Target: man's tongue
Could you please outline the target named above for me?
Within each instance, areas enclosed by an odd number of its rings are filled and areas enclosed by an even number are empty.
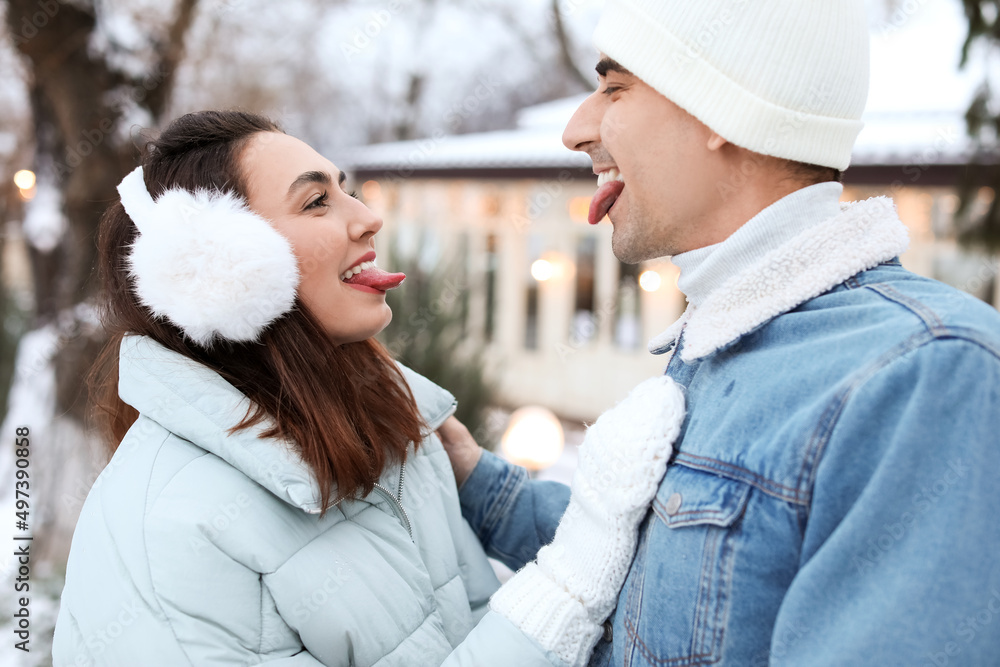
[[[390,273],[376,267],[372,267],[364,270],[345,281],[350,284],[362,285],[384,291],[398,287],[402,283],[405,278],[405,274],[401,273]]]
[[[605,217],[616,201],[624,189],[624,182],[615,180],[607,183],[600,187],[595,194],[591,202],[588,219],[590,224],[595,225],[599,223]]]

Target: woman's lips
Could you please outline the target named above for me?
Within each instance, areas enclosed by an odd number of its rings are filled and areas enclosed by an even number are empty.
[[[619,180],[613,180],[600,186],[592,199],[588,217],[589,224],[597,225],[607,214],[623,191],[625,184]]]

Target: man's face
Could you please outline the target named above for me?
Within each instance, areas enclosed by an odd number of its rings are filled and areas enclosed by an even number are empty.
[[[598,223],[606,211],[614,227],[613,252],[622,262],[633,263],[683,252],[718,242],[712,229],[712,212],[720,200],[718,186],[725,166],[718,151],[708,149],[713,132],[703,124],[615,62],[603,56],[598,65],[599,87],[578,109],[564,131],[563,142],[568,148],[589,153],[602,186],[597,190],[592,211],[592,224]],[[606,184],[616,176],[624,185]]]

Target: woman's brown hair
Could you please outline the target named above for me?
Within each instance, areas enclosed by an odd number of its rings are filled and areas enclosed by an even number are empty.
[[[219,340],[208,349],[193,344],[172,322],[156,317],[138,301],[127,263],[127,253],[138,232],[119,201],[105,211],[98,233],[101,319],[110,337],[88,379],[96,405],[95,416],[112,455],[139,414],[118,395],[118,355],[122,338],[128,334],[146,335],[170,350],[211,368],[250,399],[251,409],[232,432],[271,420],[264,436],[292,440],[320,486],[323,513],[329,508],[333,489],[339,498],[369,493],[388,462],[404,460],[409,443],[419,444],[423,425],[412,395],[400,371],[384,347],[373,339],[337,346],[298,298],[293,309],[270,325],[257,342],[241,343]],[[282,131],[275,123],[259,115],[233,111],[207,111],[185,115],[172,122],[157,138],[147,144],[142,163],[146,186],[154,199],[170,188],[214,189],[247,198],[246,181],[240,167],[242,153],[256,133]]]

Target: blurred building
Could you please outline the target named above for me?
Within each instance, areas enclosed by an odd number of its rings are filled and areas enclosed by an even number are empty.
[[[644,378],[662,372],[662,360],[646,352],[646,342],[671,324],[682,312],[686,301],[676,288],[677,270],[667,259],[631,266],[620,263],[611,253],[611,224],[587,225],[587,211],[597,183],[588,157],[562,147],[561,132],[582,96],[524,109],[514,130],[374,145],[353,151],[339,161],[353,172],[365,201],[385,219],[387,241],[401,254],[419,257],[423,265],[447,272],[468,300],[468,332],[486,346],[501,386],[502,401],[512,407],[537,403],[567,417],[592,419]],[[871,107],[849,171],[845,175],[845,201],[880,195],[892,196],[911,231],[911,249],[901,260],[911,270],[949,283],[1000,306],[996,258],[965,253],[954,242],[953,218],[959,203],[955,187],[971,154],[960,103],[951,109]],[[994,194],[983,190],[980,204],[986,204]]]

